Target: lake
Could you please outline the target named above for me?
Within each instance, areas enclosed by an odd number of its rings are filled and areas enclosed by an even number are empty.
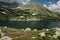
[[[0,26],[7,26],[13,28],[25,29],[25,28],[38,29],[43,29],[56,27],[60,27],[60,22],[55,22],[43,21],[0,21]]]

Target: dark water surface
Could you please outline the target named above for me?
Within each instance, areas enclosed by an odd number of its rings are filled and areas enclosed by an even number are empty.
[[[60,22],[55,22],[43,21],[0,21],[0,26],[6,26],[14,28],[21,28],[19,29],[23,28],[21,29],[25,28],[23,29],[27,28],[38,29],[42,29],[46,28],[44,29],[48,28],[59,27],[60,27]]]

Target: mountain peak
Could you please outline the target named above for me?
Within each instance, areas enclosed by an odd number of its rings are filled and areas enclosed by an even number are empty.
[[[5,19],[5,17],[8,17],[7,19],[9,20],[15,20],[15,21],[18,21],[18,20],[21,21],[22,20],[26,21],[27,19],[28,21],[32,21],[33,20],[33,21],[36,20],[36,21],[39,20],[40,21],[40,20],[60,20],[60,15],[47,9],[47,8],[45,8],[44,6],[38,3],[31,2],[25,5],[18,5],[17,7],[16,5],[11,5],[9,4],[9,6],[11,6],[11,7],[3,7],[3,6],[0,6],[0,12],[1,12],[0,14],[3,16],[4,16],[3,19]],[[10,8],[13,7],[14,9]],[[3,14],[1,14],[3,12]],[[16,7],[15,6],[16,6]],[[15,7],[15,8],[14,7]],[[2,18],[1,19],[2,19]]]

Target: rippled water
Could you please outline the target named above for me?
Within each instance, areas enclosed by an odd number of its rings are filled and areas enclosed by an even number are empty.
[[[21,29],[26,28],[38,29],[42,29],[46,28],[44,29],[48,28],[59,27],[60,27],[60,22],[55,22],[43,21],[0,21],[0,26],[6,26],[16,28],[21,28],[19,29],[23,28]]]

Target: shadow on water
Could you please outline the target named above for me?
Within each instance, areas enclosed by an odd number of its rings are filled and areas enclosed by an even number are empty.
[[[25,29],[26,28],[39,29],[45,29],[43,28],[47,29],[45,28],[50,28],[58,26],[58,24],[56,24],[56,22],[42,21],[0,21],[0,26],[7,26],[13,28]],[[57,21],[57,23],[58,23],[58,22]],[[60,22],[59,21],[59,23],[60,23]],[[60,25],[59,24],[59,26],[60,26]]]

